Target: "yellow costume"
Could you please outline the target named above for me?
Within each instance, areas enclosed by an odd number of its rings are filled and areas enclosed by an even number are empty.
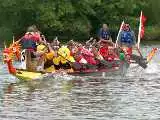
[[[48,49],[45,45],[41,44],[37,46],[37,52],[47,52]]]
[[[47,47],[44,45],[41,45],[37,46],[37,52],[44,52],[45,54],[45,61],[46,63],[48,59],[49,61],[52,60],[54,65],[59,65],[60,63],[65,64],[69,62],[75,62],[74,58],[70,55],[70,51],[67,47],[63,46],[60,48],[59,49],[57,52],[57,58],[56,55],[56,51],[54,51],[47,53],[48,51]]]
[[[58,57],[56,57],[53,59],[53,63],[56,65],[59,65],[61,61],[62,64],[64,64],[68,62],[75,62],[74,58],[70,55],[70,51],[67,47],[63,46],[58,50]]]
[[[48,49],[45,45],[41,44],[42,45],[38,45],[37,48],[37,52],[44,52],[45,54],[45,61],[50,60],[52,60],[55,54],[55,52],[53,51],[48,53]]]

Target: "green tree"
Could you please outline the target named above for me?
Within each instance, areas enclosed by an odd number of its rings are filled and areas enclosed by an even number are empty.
[[[70,38],[79,39],[86,39],[91,36],[95,36],[96,32],[102,23],[109,23],[111,29],[118,31],[121,21],[124,20],[131,24],[132,28],[138,29],[140,11],[143,10],[148,20],[147,25],[151,26],[154,25],[158,25],[160,17],[159,16],[160,10],[159,8],[160,2],[156,0],[98,0],[0,0],[0,13],[1,17],[0,22],[0,39],[11,39],[13,34],[18,37],[23,35],[29,25],[35,24],[49,39],[53,39],[55,36],[59,36],[63,39],[72,39]]]

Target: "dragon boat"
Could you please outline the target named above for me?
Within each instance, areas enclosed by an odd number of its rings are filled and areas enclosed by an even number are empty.
[[[4,61],[7,65],[9,73],[18,78],[22,80],[29,80],[38,79],[58,73],[63,72],[68,73],[66,74],[77,75],[90,75],[94,73],[111,72],[119,71],[125,64],[127,68],[128,66],[129,68],[129,64],[125,61],[118,61],[111,63],[110,63],[106,61],[101,61],[101,65],[99,66],[95,65],[83,64],[84,65],[80,64],[76,63],[77,64],[73,64],[73,68],[60,70],[56,70],[53,66],[49,66],[51,67],[45,69],[42,71],[29,71],[25,69],[21,69],[18,67],[14,67],[13,61],[14,57],[13,59],[14,54],[16,58],[17,59],[21,58],[19,57],[20,53],[16,51],[19,51],[19,49],[18,47],[14,49],[14,51],[13,53],[11,48],[5,48],[3,52]],[[84,68],[75,70],[77,69],[74,67],[78,67],[80,66]],[[22,64],[21,62],[20,64]]]
[[[110,62],[103,60],[100,61],[100,64],[96,65],[84,64],[75,63],[71,63],[72,68],[60,70],[56,70],[53,66],[51,66],[47,68],[42,71],[30,71],[26,69],[22,69],[18,67],[14,67],[13,62],[16,58],[16,60],[20,60],[21,58],[21,47],[17,42],[13,42],[13,44],[11,44],[9,48],[5,48],[3,51],[3,55],[4,61],[7,65],[9,73],[21,80],[30,80],[39,79],[44,77],[53,75],[60,72],[64,72],[68,74],[75,75],[89,75],[100,73],[110,73],[108,72],[114,73],[117,71],[121,72],[125,69],[126,71],[132,63],[133,64],[139,65],[144,68],[148,67],[147,66],[147,63],[151,60],[156,53],[158,49],[157,48],[153,48],[146,58],[146,59],[143,58],[137,55],[132,55],[131,59],[130,61],[122,60],[117,60]],[[83,68],[81,69],[77,69],[80,65]],[[20,64],[22,64],[21,61]]]

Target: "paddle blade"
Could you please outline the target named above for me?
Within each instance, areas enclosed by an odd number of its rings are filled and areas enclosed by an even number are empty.
[[[84,64],[76,62],[72,62],[74,63],[71,63],[73,69],[75,70],[88,69],[97,69],[97,66],[95,65],[88,64]]]
[[[149,54],[148,54],[147,58],[147,62],[150,62],[155,55],[158,51],[158,48],[153,48]]]
[[[82,66],[81,64],[77,62],[72,62],[74,63],[71,63],[72,68],[75,70],[79,70],[83,67]]]
[[[138,65],[145,69],[146,67],[147,69],[147,64],[145,59],[143,57],[132,54],[131,57],[131,59],[135,61]]]

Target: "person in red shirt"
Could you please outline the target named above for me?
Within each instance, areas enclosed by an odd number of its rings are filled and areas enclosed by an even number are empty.
[[[25,50],[26,65],[26,69],[31,71],[35,71],[37,68],[36,69],[37,65],[32,65],[33,61],[33,59],[37,58],[41,58],[39,57],[43,56],[44,53],[41,53],[37,52],[37,44],[41,44],[41,43],[45,44],[45,41],[42,41],[43,38],[41,37],[40,33],[35,25],[31,25],[33,26],[28,27],[27,31],[23,37],[21,38],[20,43],[23,50]],[[41,59],[36,60],[38,61]]]
[[[99,50],[100,55],[106,60],[107,60],[108,52],[108,47],[109,45],[105,42],[101,42],[100,45],[101,46]]]
[[[22,47],[22,49],[28,49],[26,50],[36,51],[36,49],[37,43],[41,43],[42,41],[42,37],[41,39],[40,32],[37,30],[39,29],[37,29],[32,26],[30,26],[25,34],[22,38],[20,42]]]
[[[107,60],[111,62],[115,61],[113,60],[118,60],[119,58],[115,51],[115,48],[110,46],[109,48],[108,46],[108,53]]]
[[[81,51],[81,54],[83,57],[87,62],[88,63],[94,65],[98,64],[97,63],[94,57],[94,54],[90,51],[82,46],[83,47],[79,47],[79,51]]]

